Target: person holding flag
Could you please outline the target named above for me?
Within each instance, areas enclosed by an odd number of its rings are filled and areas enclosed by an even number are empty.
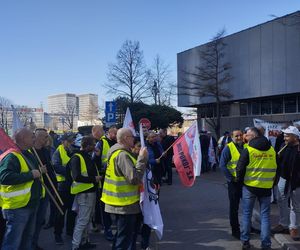
[[[20,249],[25,250],[32,250],[32,245],[33,235],[35,227],[37,210],[39,205],[40,200],[43,191],[41,183],[38,179],[42,176],[38,168],[38,163],[33,154],[27,150],[34,146],[35,136],[27,127],[16,131],[14,135],[14,139],[20,151],[15,150],[7,154],[0,164],[0,186],[4,219],[7,221],[6,226],[6,230],[2,246],[2,250],[16,250]]]
[[[120,128],[117,133],[117,143],[109,150],[108,157],[108,161],[101,200],[105,203],[105,211],[116,216],[117,231],[115,235],[115,238],[112,249],[117,250],[126,249],[135,244],[133,237],[138,217],[141,211],[139,206],[140,194],[139,189],[146,167],[148,156],[147,150],[145,147],[141,149],[137,161],[132,154],[131,149],[134,145],[134,136],[130,129],[126,128]]]

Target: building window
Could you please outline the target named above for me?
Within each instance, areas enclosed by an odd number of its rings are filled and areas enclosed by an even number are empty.
[[[284,100],[285,113],[295,113],[296,111],[297,105],[296,107],[297,103],[297,98],[294,96],[290,97],[285,97]]]
[[[281,98],[275,98],[277,99],[272,99],[272,113],[275,114],[282,114],[283,112],[283,99]]]
[[[248,104],[246,103],[240,103],[240,114],[241,116],[245,116],[248,115]]]
[[[261,115],[270,114],[271,114],[271,101],[267,100],[263,100],[262,102],[261,100]]]
[[[252,106],[251,104],[252,108],[252,115],[259,115],[260,113],[260,102],[258,101],[256,102],[252,102]]]
[[[220,108],[221,116],[224,117],[229,116],[230,112],[230,105],[226,104],[222,104]]]

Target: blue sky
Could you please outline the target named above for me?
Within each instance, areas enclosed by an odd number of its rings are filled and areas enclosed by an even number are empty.
[[[114,63],[117,52],[126,39],[138,40],[144,53],[146,63],[149,67],[158,53],[164,61],[169,64],[172,71],[173,80],[176,80],[176,53],[183,51],[207,42],[224,26],[228,35],[272,19],[271,15],[282,16],[300,9],[300,0],[253,0],[249,1],[237,0],[217,0],[213,1],[199,0],[153,0],[149,1],[141,0],[25,0],[1,0],[0,5],[0,96],[10,99],[14,104],[38,107],[42,104],[46,107],[48,95],[63,93],[73,93],[77,94],[94,93],[99,94],[99,103],[102,107],[105,100],[112,100],[113,96],[107,95],[101,84],[107,81],[108,63]]]

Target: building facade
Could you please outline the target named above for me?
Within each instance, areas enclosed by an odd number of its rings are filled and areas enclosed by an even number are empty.
[[[228,70],[232,78],[226,85],[227,90],[231,93],[231,98],[221,100],[223,103],[221,111],[221,132],[239,127],[242,128],[253,125],[253,118],[258,118],[270,121],[291,121],[300,119],[300,11],[293,13],[247,29],[223,38],[225,44],[223,62],[229,62],[232,67]],[[206,50],[208,43],[177,54],[178,88],[178,106],[185,107],[197,107],[198,120],[199,118],[215,117],[216,111],[215,99],[211,97],[202,97],[196,96],[191,92],[187,95],[183,95],[183,88],[188,88],[192,86],[186,79],[186,72],[194,72],[203,62],[199,52]]]
[[[98,95],[96,94],[81,94],[83,95],[78,95],[79,117],[79,123],[82,125],[90,125],[95,124],[95,120],[96,122],[98,118]]]

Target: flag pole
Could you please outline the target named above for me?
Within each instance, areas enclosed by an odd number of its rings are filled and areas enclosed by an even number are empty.
[[[57,202],[55,198],[50,191],[46,185],[40,180],[40,182],[45,189],[52,200],[57,208],[61,214],[62,215],[64,215],[64,212],[63,211]],[[42,179],[42,176],[41,177]]]
[[[55,194],[60,202],[63,207],[64,205],[64,204],[61,198],[54,185],[49,175],[47,174],[49,173],[45,173],[46,176],[52,188],[55,193]],[[40,158],[37,153],[36,149],[33,146],[32,148],[37,159],[38,159],[40,171],[41,171],[41,166],[43,166],[43,164]]]
[[[184,133],[174,141],[162,154],[158,159],[159,160],[170,150],[177,141],[178,140],[184,135]]]

